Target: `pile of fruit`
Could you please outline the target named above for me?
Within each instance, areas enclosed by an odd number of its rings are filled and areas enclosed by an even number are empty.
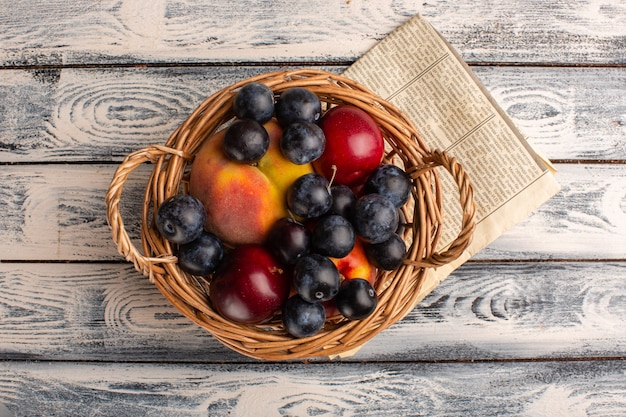
[[[312,336],[321,330],[327,318],[335,316],[357,321],[369,316],[376,309],[377,297],[374,285],[378,269],[393,270],[401,265],[406,256],[406,245],[399,234],[402,229],[400,209],[409,200],[412,184],[408,174],[396,165],[383,163],[384,141],[379,127],[367,112],[347,104],[335,105],[323,112],[321,101],[310,89],[294,86],[277,95],[264,84],[251,82],[243,86],[235,95],[233,106],[235,117],[231,124],[206,139],[196,155],[191,168],[188,194],[179,194],[164,201],[156,212],[156,225],[160,233],[175,246],[180,270],[209,281],[209,295],[213,308],[224,317],[234,322],[252,324],[266,323],[279,314],[286,331],[294,337]]]

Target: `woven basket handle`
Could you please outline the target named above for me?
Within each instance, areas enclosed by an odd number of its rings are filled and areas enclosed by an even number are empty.
[[[418,170],[410,174],[415,178],[427,171],[440,166],[447,170],[453,178],[459,190],[459,200],[463,213],[460,230],[456,238],[444,252],[435,252],[429,257],[419,262],[419,266],[430,267],[436,267],[444,265],[453,261],[459,257],[469,244],[475,227],[475,206],[473,196],[473,189],[468,175],[460,163],[453,157],[441,150],[435,150],[429,158],[426,158],[426,164]]]
[[[119,207],[121,196],[125,182],[133,171],[146,162],[156,163],[161,157],[168,155],[175,155],[189,160],[190,156],[179,150],[159,145],[153,145],[128,154],[115,171],[114,175],[105,198],[107,209],[107,221],[112,230],[113,239],[117,245],[118,251],[127,261],[132,262],[137,270],[145,275],[150,276],[153,272],[153,268],[155,264],[171,263],[178,261],[176,257],[172,256],[158,257],[147,257],[135,247],[125,229],[124,224]]]

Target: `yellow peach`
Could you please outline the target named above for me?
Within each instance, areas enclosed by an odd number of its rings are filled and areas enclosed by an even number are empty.
[[[199,199],[204,204],[207,214],[207,230],[215,234],[227,243],[234,244],[262,243],[274,222],[280,218],[288,215],[286,205],[286,190],[300,176],[313,171],[311,164],[296,165],[283,156],[280,149],[280,139],[283,131],[274,119],[264,125],[270,137],[270,144],[267,153],[255,164],[243,164],[229,160],[222,152],[223,130],[206,139],[196,155],[191,168],[189,188],[189,193]]]

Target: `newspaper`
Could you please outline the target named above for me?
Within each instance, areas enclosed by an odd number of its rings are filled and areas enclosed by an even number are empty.
[[[551,164],[531,147],[509,117],[494,100],[458,54],[424,18],[417,15],[401,26],[376,45],[345,71],[344,75],[364,85],[405,112],[430,149],[443,149],[458,160],[467,172],[473,185],[476,208],[476,227],[472,241],[460,258],[450,264],[430,271],[423,285],[418,303],[455,269],[514,225],[522,220],[559,190]],[[443,250],[457,236],[461,213],[456,188],[450,175],[442,174],[446,231],[440,240],[439,250]]]

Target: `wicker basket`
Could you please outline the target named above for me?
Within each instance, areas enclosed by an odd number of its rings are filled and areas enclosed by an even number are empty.
[[[350,79],[323,71],[305,69],[270,73],[243,80],[208,97],[173,133],[164,145],[151,146],[128,155],[115,172],[106,197],[107,219],[120,253],[155,284],[162,293],[180,312],[205,329],[225,345],[242,354],[259,359],[272,360],[300,359],[321,356],[334,356],[351,352],[406,315],[417,304],[421,285],[428,269],[446,264],[457,258],[469,243],[474,227],[474,205],[471,186],[467,174],[455,159],[440,151],[431,151],[418,135],[412,124],[400,110]],[[187,179],[194,155],[204,140],[233,118],[232,102],[238,88],[251,81],[264,83],[277,93],[296,86],[307,87],[318,95],[325,108],[342,103],[351,104],[366,110],[380,125],[386,144],[385,161],[398,164],[410,174],[414,184],[410,200],[402,210],[407,224],[403,233],[408,249],[408,258],[399,269],[389,272],[380,271],[375,285],[379,298],[377,309],[369,318],[358,321],[339,319],[328,320],[323,330],[314,336],[299,339],[289,336],[283,329],[279,318],[262,325],[247,325],[230,322],[214,311],[208,297],[208,284],[203,280],[185,273],[178,268],[171,246],[156,230],[153,220],[155,209],[169,196],[186,191]],[[126,232],[119,208],[123,186],[133,170],[147,161],[155,164],[145,191],[141,234],[142,250],[137,249]],[[448,171],[458,186],[463,217],[457,238],[441,253],[435,252],[443,227],[443,195],[438,170],[432,169],[439,166]]]

